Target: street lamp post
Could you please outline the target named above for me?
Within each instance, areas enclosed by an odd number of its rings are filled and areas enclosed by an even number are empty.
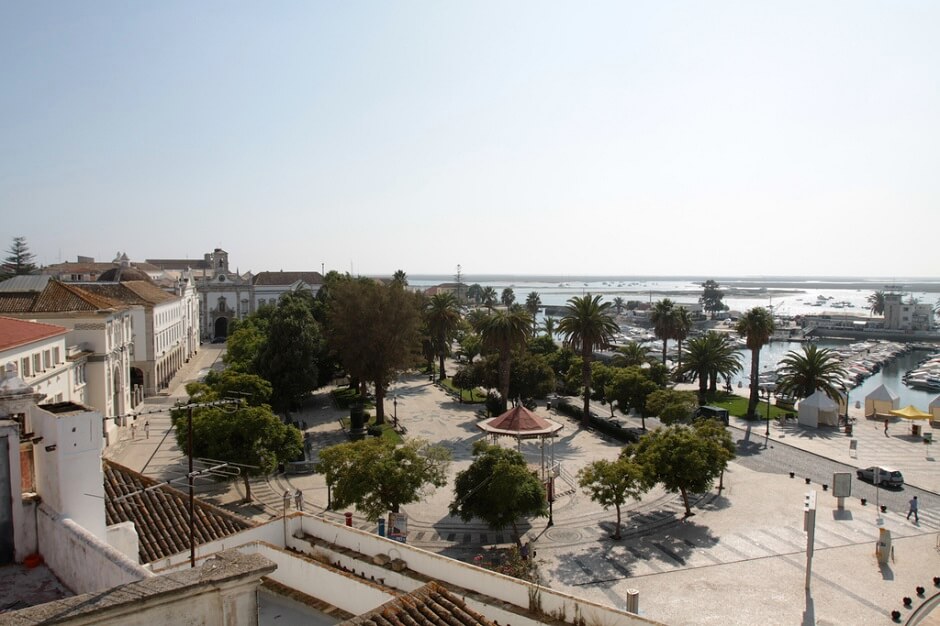
[[[396,430],[398,429],[397,406],[397,396],[393,396],[393,417],[394,423]]]

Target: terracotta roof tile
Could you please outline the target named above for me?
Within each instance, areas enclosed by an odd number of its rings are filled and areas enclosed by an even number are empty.
[[[0,317],[0,350],[5,350],[28,344],[43,339],[57,336],[69,332],[66,328],[50,324],[33,322],[5,317]]]
[[[66,284],[54,279],[48,281],[39,292],[24,288],[22,291],[0,291],[0,313],[45,313],[94,311],[119,307],[119,303],[99,295],[90,293],[72,284]]]
[[[141,563],[149,563],[190,549],[188,530],[188,495],[165,485],[146,491],[142,490],[159,485],[157,481],[105,459],[104,464],[106,521],[108,525],[129,521],[134,522],[139,538],[139,554]],[[221,539],[252,527],[251,523],[228,512],[196,499],[195,504],[195,540],[198,545]],[[138,496],[117,501],[121,496],[142,491]]]
[[[79,287],[85,291],[127,305],[153,305],[180,298],[165,291],[158,286],[149,281],[127,281],[119,283],[110,282],[92,283],[80,283]]]
[[[298,281],[302,281],[310,285],[323,283],[323,276],[318,272],[296,271],[260,272],[256,274],[253,280],[253,284],[258,285],[290,285]]]
[[[378,607],[370,612],[340,623],[340,626],[360,625],[365,626],[439,626],[443,624],[470,626],[478,625],[493,626],[494,622],[469,608],[463,601],[451,594],[441,585],[433,581],[409,594],[400,596]]]

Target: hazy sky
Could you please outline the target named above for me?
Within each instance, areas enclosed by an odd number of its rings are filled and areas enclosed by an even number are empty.
[[[558,274],[940,276],[940,2],[866,1],[693,2],[331,2],[37,2],[0,0],[0,248],[22,234],[43,264],[74,259],[78,253],[109,261],[119,249],[134,259],[193,257],[222,246],[242,271],[340,269],[364,274],[421,273],[516,273]]]

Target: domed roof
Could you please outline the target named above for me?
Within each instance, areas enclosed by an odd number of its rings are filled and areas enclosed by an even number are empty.
[[[139,281],[151,281],[147,273],[134,267],[123,266],[109,269],[101,273],[96,281],[101,282],[116,282]]]

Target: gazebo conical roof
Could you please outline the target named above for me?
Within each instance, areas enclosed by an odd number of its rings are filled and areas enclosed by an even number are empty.
[[[501,415],[478,423],[478,427],[489,434],[511,436],[519,438],[531,438],[549,436],[562,429],[563,425],[541,417],[521,405],[519,405],[510,409]]]
[[[894,401],[899,399],[899,396],[893,391],[882,384],[876,388],[866,396],[866,400],[870,399],[875,400]]]
[[[930,419],[932,415],[921,411],[912,405],[909,405],[903,409],[891,410],[890,414],[907,419]]]

